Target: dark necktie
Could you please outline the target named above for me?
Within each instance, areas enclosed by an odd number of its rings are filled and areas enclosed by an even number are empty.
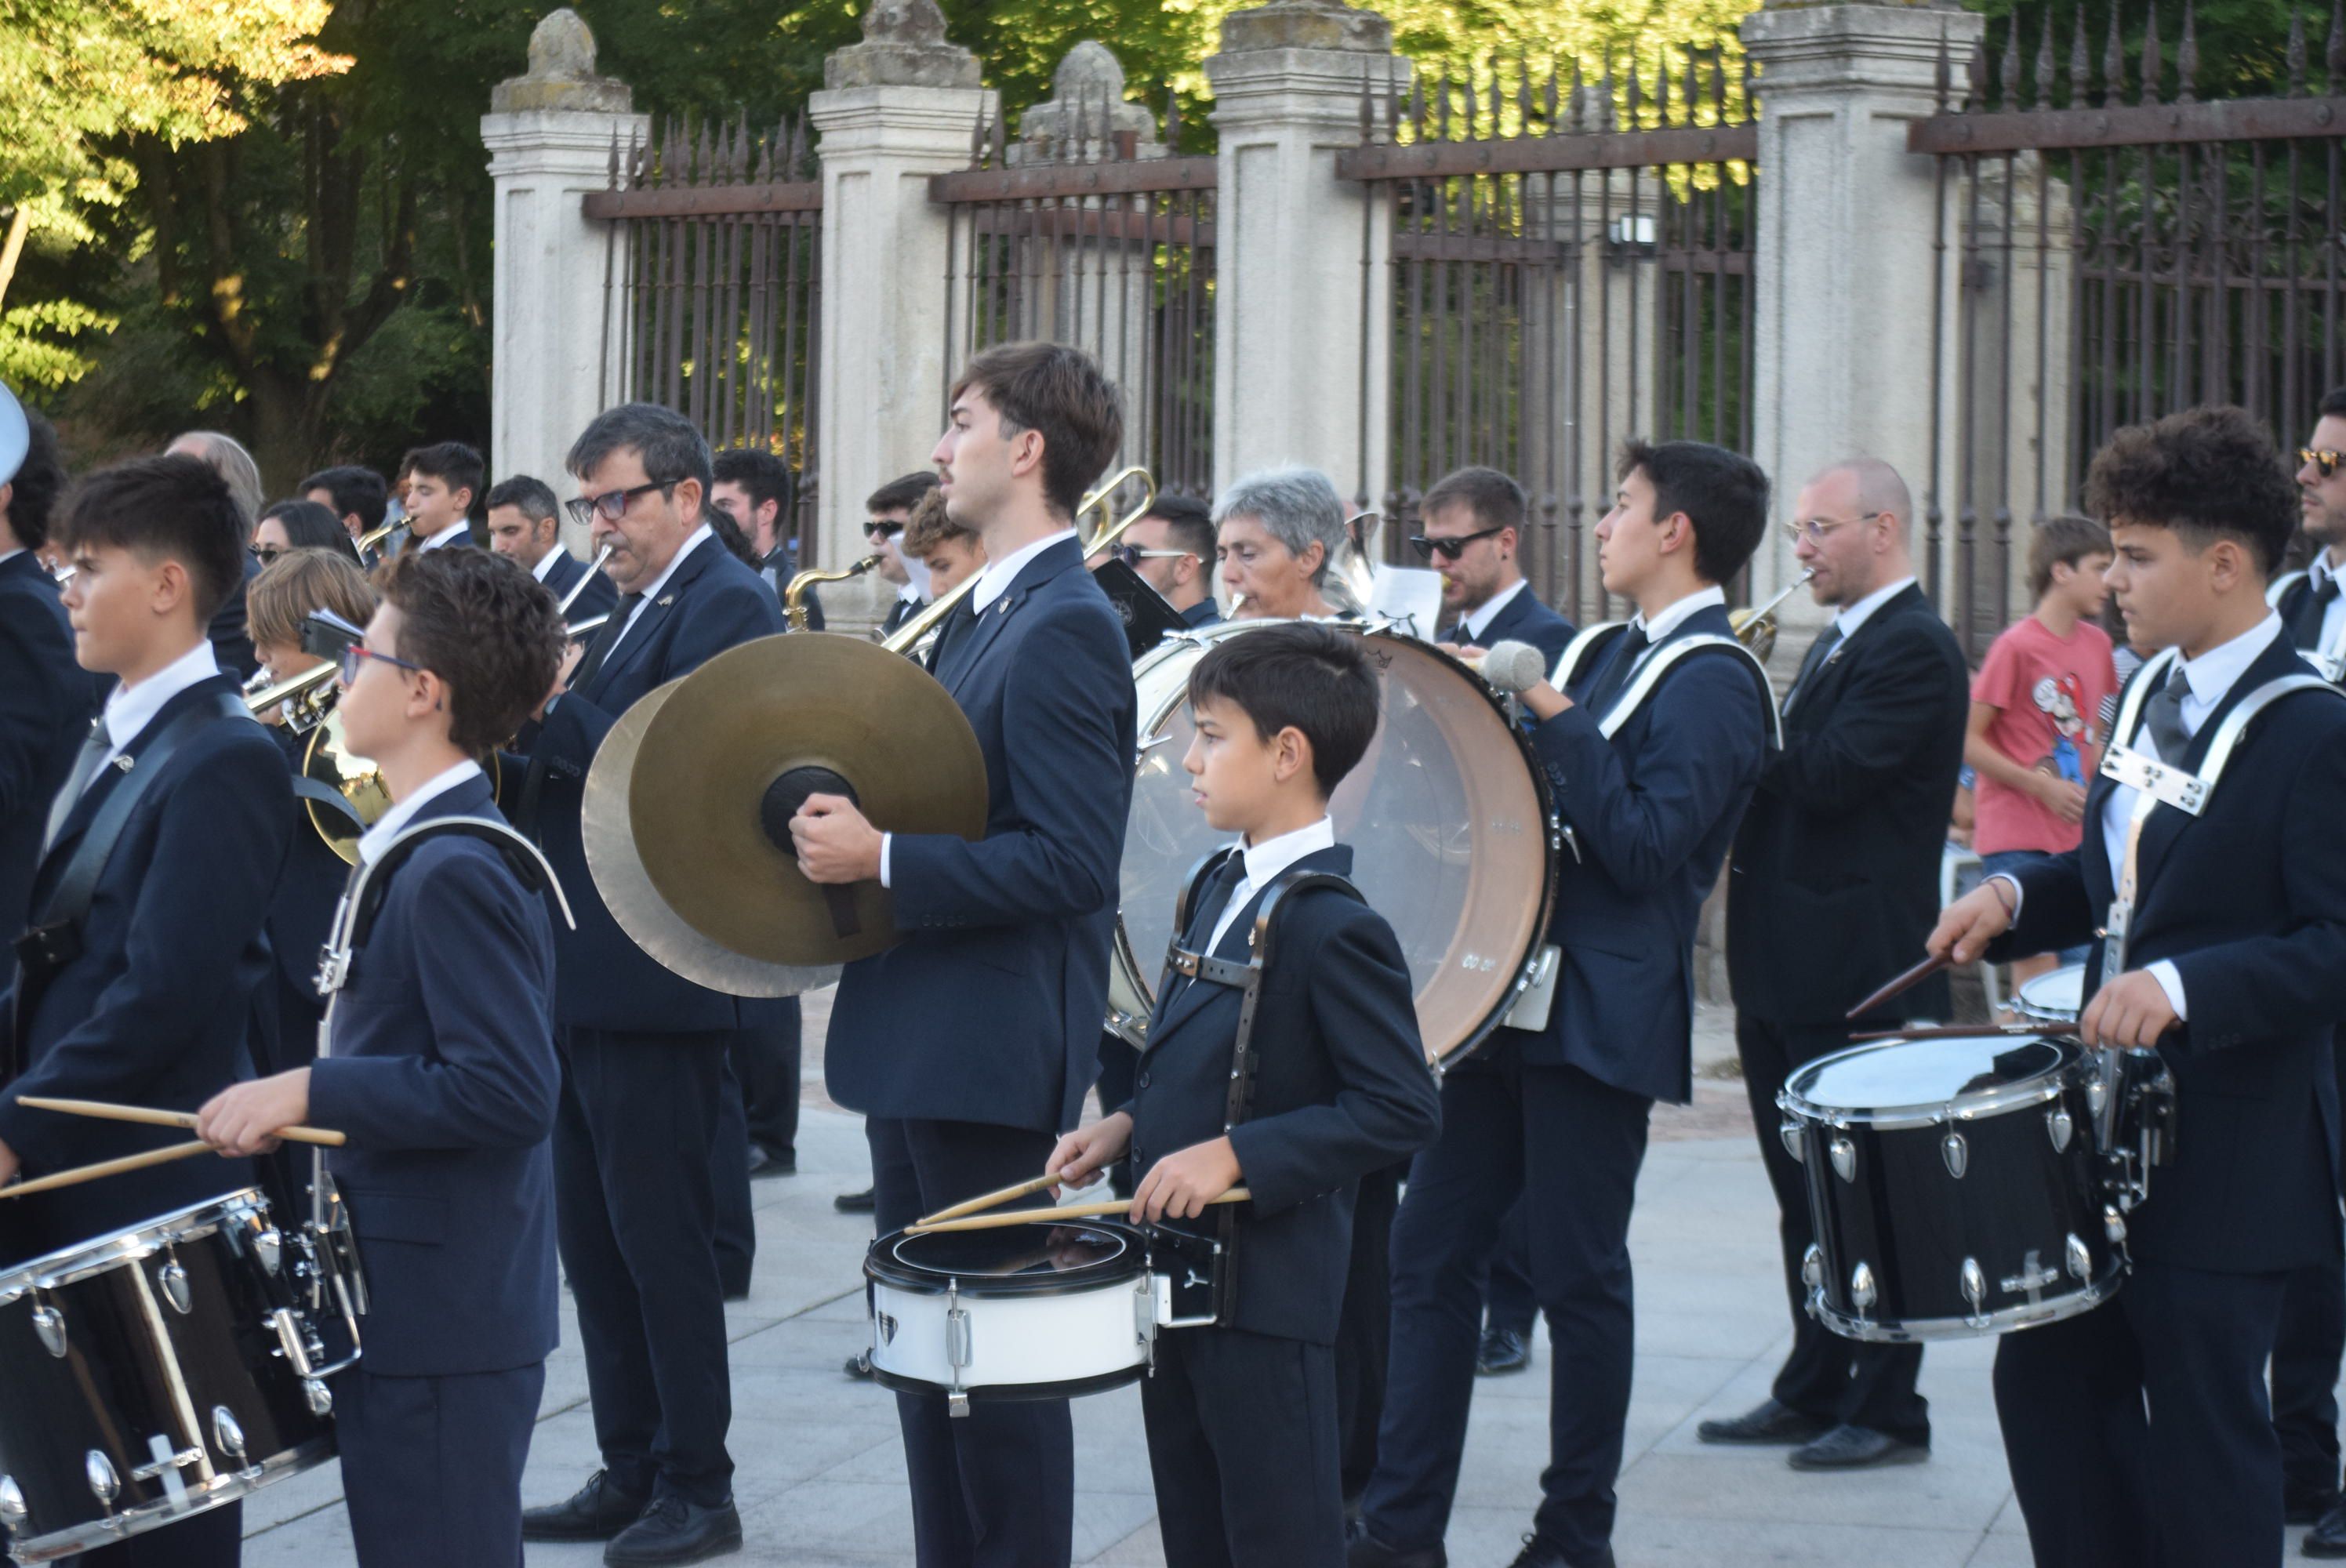
[[[599,671],[611,650],[625,634],[634,612],[646,596],[638,592],[621,595],[571,678],[567,690],[583,692]]]
[[[2171,670],[2163,687],[2147,702],[2144,713],[2145,726],[2162,759],[2172,767],[2181,767],[2191,740],[2182,720],[2182,703],[2190,687],[2179,669]]]
[[[1463,647],[1467,646],[1467,631],[1464,621],[1453,624],[1440,632],[1435,640],[1442,645]]]
[[[1812,643],[1786,697],[1784,709],[1788,711],[1817,671],[1821,668],[1843,639],[1837,619]]]
[[[1650,645],[1649,628],[1632,625],[1616,639],[1608,662],[1580,704],[1601,720],[1615,698],[1626,685],[1639,657]]]
[[[1209,880],[1199,894],[1197,908],[1193,911],[1187,943],[1192,951],[1203,952],[1232,893],[1247,874],[1243,851],[1231,854]]]
[[[2325,575],[2311,578],[2310,590],[2300,600],[2290,630],[2294,646],[2302,648],[2318,648],[2328,607],[2341,594],[2341,581],[2336,575]]]
[[[976,613],[970,596],[964,596],[947,613],[940,627],[928,667],[933,674],[942,672],[949,651],[976,622]]]
[[[102,719],[96,722],[79,752],[68,779],[53,799],[47,821],[44,847],[54,843],[63,826],[112,748],[110,733]]]

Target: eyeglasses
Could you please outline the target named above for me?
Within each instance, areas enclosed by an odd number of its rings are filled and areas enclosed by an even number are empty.
[[[1461,558],[1465,549],[1474,542],[1495,535],[1506,530],[1509,525],[1500,525],[1457,536],[1446,537],[1431,537],[1421,535],[1411,535],[1409,541],[1423,559],[1432,559],[1437,555],[1444,561],[1454,562]]]
[[[264,566],[271,563],[280,555],[289,553],[285,548],[275,546],[253,546],[251,553]]]
[[[573,520],[582,525],[589,525],[598,513],[604,520],[616,522],[623,517],[635,497],[655,491],[669,492],[678,481],[661,482],[653,481],[633,487],[607,492],[597,495],[575,497],[566,502],[565,505]]]
[[[1886,514],[1877,511],[1849,519],[1831,519],[1817,517],[1790,522],[1783,525],[1788,535],[1797,542],[1804,538],[1811,542],[1819,542],[1829,533],[1839,528],[1876,519]]]
[[[370,649],[360,644],[352,644],[344,648],[341,654],[339,668],[342,684],[346,687],[354,685],[367,660],[374,660],[413,672],[423,673],[424,667]]]
[[[2341,464],[2346,464],[2346,453],[2334,450],[2308,448],[2300,450],[2300,462],[2304,464],[2315,466],[2325,480],[2334,474]]]
[[[903,523],[892,520],[872,519],[865,524],[864,535],[868,541],[874,544],[882,543],[902,532],[905,526]]]
[[[1140,561],[1147,559],[1172,559],[1195,558],[1192,552],[1145,548],[1128,544],[1118,544],[1109,553],[1112,558],[1130,567],[1137,568]]]

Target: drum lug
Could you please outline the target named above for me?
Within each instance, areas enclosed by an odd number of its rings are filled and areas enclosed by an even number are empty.
[[[67,1354],[68,1341],[66,1323],[62,1311],[45,1304],[36,1306],[31,1316],[34,1327],[44,1347],[53,1358],[62,1359]]]
[[[2101,1070],[2101,1064],[2097,1059],[2086,1084],[2086,1089],[2089,1113],[2098,1120],[2106,1102],[2108,1090]]]
[[[110,1460],[102,1451],[92,1449],[86,1453],[85,1474],[90,1491],[110,1517],[112,1512],[112,1502],[120,1491],[119,1478]]]
[[[1857,1150],[1852,1141],[1845,1135],[1836,1135],[1831,1140],[1830,1146],[1831,1162],[1837,1175],[1844,1181],[1853,1181],[1856,1168]]]
[[[1796,1163],[1804,1163],[1805,1157],[1800,1124],[1788,1117],[1780,1126],[1780,1135],[1788,1153]]]
[[[2127,1228],[2125,1221],[2115,1206],[2105,1206],[2104,1217],[2106,1236],[2112,1247],[2124,1247],[2127,1237]]]
[[[269,1322],[277,1333],[281,1352],[299,1376],[305,1380],[314,1380],[316,1369],[302,1333],[302,1324],[291,1308],[280,1308],[270,1315]]]
[[[1868,1263],[1860,1260],[1852,1271],[1851,1282],[1851,1299],[1861,1321],[1878,1298],[1873,1274]]]
[[[2088,1281],[2093,1264],[2086,1243],[2073,1232],[2066,1236],[2065,1246],[2065,1263],[2067,1272],[2081,1283]]]
[[[313,1415],[322,1419],[331,1415],[333,1409],[333,1398],[331,1390],[322,1380],[312,1378],[304,1380],[304,1393],[309,1408]]]
[[[260,1232],[253,1237],[256,1255],[268,1273],[273,1276],[279,1273],[281,1260],[282,1241],[279,1232],[272,1227]]]
[[[1943,1160],[1952,1176],[1959,1181],[1964,1176],[1968,1166],[1968,1148],[1966,1140],[1961,1133],[1951,1129],[1943,1137],[1941,1146]]]
[[[962,1386],[963,1374],[973,1359],[972,1329],[969,1312],[958,1305],[958,1282],[949,1280],[946,1319],[946,1345],[948,1359],[954,1376],[954,1384],[948,1393],[948,1412],[950,1417],[961,1418],[969,1415],[968,1391]]]
[[[240,1425],[226,1405],[216,1405],[212,1412],[213,1437],[220,1451],[240,1468],[245,1464],[247,1451],[246,1438]]]
[[[2045,1115],[2048,1134],[2056,1153],[2065,1152],[2072,1140],[2074,1130],[2073,1119],[2065,1106],[2057,1105]]]
[[[181,1316],[190,1315],[193,1308],[192,1292],[188,1275],[175,1257],[158,1272],[158,1282],[166,1299],[174,1310]]]
[[[1966,1257],[1963,1261],[1960,1272],[1960,1288],[1972,1310],[1966,1317],[1966,1323],[1976,1329],[1986,1327],[1989,1319],[1984,1308],[1986,1284],[1983,1271],[1974,1257]]]
[[[13,1532],[21,1529],[28,1518],[28,1509],[20,1487],[11,1475],[0,1475],[0,1524]]]

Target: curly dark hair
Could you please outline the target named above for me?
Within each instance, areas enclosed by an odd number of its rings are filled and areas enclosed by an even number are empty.
[[[566,642],[566,626],[552,593],[527,570],[500,554],[476,549],[407,552],[386,565],[379,583],[385,600],[402,614],[396,654],[436,674],[449,687],[450,740],[474,756],[489,752],[510,738],[550,689]]]
[[[2160,526],[2175,531],[2194,552],[2203,552],[2222,536],[2248,545],[2268,578],[2278,569],[2299,523],[2300,498],[2292,478],[2265,427],[2243,409],[2230,405],[2203,405],[2164,417],[2152,424],[2124,427],[2095,455],[2085,487],[2086,509],[2108,524]]]

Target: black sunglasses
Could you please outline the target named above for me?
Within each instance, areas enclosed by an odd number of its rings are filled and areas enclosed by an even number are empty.
[[[1409,541],[1423,559],[1432,559],[1437,555],[1444,561],[1456,562],[1472,543],[1505,532],[1508,524],[1487,528],[1460,536],[1433,538],[1420,535],[1411,535]]]
[[[2315,466],[2325,480],[2334,474],[2342,463],[2346,463],[2346,453],[2326,449],[2300,449],[2301,463]]]

